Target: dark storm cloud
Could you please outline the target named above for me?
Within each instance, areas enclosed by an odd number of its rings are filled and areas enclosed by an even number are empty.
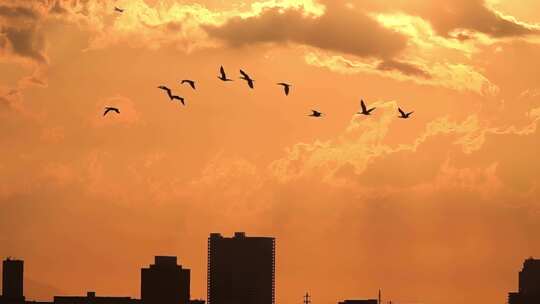
[[[242,46],[257,43],[297,43],[332,51],[363,57],[391,58],[405,48],[407,41],[406,37],[383,27],[374,20],[365,14],[342,7],[333,7],[327,7],[325,14],[319,17],[305,16],[300,10],[292,10],[268,9],[260,15],[244,19],[237,17],[220,26],[205,26],[204,28],[211,36],[225,41],[232,46]]]

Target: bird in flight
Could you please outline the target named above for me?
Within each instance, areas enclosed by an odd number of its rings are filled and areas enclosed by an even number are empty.
[[[402,110],[402,109],[398,107],[398,110],[400,114],[399,118],[406,119],[410,118],[410,115],[414,113],[414,111],[412,112],[407,113]]]
[[[245,80],[250,88],[253,89],[254,87],[254,80],[246,73],[242,70],[240,70],[240,74],[243,75],[239,78]]]
[[[376,109],[375,107],[368,109],[367,108],[363,100],[361,100],[361,110],[363,111],[356,113],[359,114],[366,115],[370,115],[372,111]]]
[[[120,113],[119,109],[114,107],[108,107],[110,106],[106,107],[105,108],[105,112],[104,110],[103,116],[108,115],[106,114],[112,111],[118,113],[116,114],[120,114]]]
[[[185,106],[185,103],[184,98],[177,95],[173,95],[171,89],[165,86],[159,86],[158,88],[163,90],[167,92],[167,94],[171,101],[173,101],[175,99],[179,100],[182,104],[183,105]]]
[[[125,10],[117,7],[114,8],[114,9],[116,12],[123,13],[124,11]]]
[[[231,79],[227,78],[225,71],[222,65],[220,68],[220,76],[218,76],[219,79],[223,81],[234,81]]]
[[[185,84],[186,83],[191,86],[193,90],[197,89],[195,87],[195,81],[186,79],[185,79],[181,81],[181,84]]]
[[[316,117],[320,117],[324,114],[320,112],[315,110],[312,110],[312,114],[311,114],[307,116]]]
[[[277,85],[283,86],[284,92],[287,97],[290,91],[290,88],[292,85],[285,83],[277,83]]]

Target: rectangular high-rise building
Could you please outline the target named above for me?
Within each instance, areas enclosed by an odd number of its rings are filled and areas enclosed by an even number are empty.
[[[189,304],[190,300],[190,271],[177,264],[177,257],[159,256],[155,256],[155,263],[148,268],[141,269],[141,302],[144,304]]]
[[[540,260],[531,258],[525,261],[523,265],[523,269],[519,272],[519,292],[509,293],[508,304],[536,304],[540,303]]]
[[[1,299],[3,303],[13,303],[24,302],[24,294],[23,285],[24,262],[21,260],[14,260],[9,258],[3,261],[2,278],[2,297]]]
[[[275,239],[270,237],[247,237],[244,233],[236,232],[232,238],[226,238],[217,233],[211,233],[208,242],[208,252],[207,299],[208,304],[275,304]]]

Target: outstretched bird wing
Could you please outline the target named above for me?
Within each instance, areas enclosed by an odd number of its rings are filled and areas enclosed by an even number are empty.
[[[185,105],[184,98],[176,95],[174,95],[171,97],[172,100],[176,99],[180,101],[182,104],[183,105]]]
[[[192,80],[183,80],[182,79],[181,84],[188,83],[194,90],[195,88],[195,82]]]
[[[292,85],[285,83],[277,83],[277,85],[283,86],[285,94],[286,95],[288,95],[290,90],[290,86]]]
[[[244,78],[245,79],[251,79],[249,75],[242,70],[240,68],[240,73]]]
[[[398,110],[402,116],[407,116],[407,115],[402,109],[398,107]]]
[[[110,107],[106,107],[103,115],[104,117],[108,112],[113,111],[119,114],[120,112],[118,108]]]
[[[166,91],[168,96],[171,97],[171,89],[165,86],[159,86],[158,88],[162,90]]]
[[[361,100],[361,106],[362,112],[366,112],[367,110],[366,106],[362,98]]]
[[[220,70],[221,78],[225,79],[226,77],[225,71],[222,65],[220,68]]]

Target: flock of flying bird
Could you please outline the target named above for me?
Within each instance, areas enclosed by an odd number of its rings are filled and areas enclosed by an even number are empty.
[[[183,97],[173,94],[172,90],[166,86],[162,85],[158,87],[158,88],[166,92],[167,96],[171,101],[178,100],[181,104],[185,106],[185,100]],[[250,89],[254,89],[254,81],[247,73],[240,69],[240,79],[244,80],[247,84]],[[360,106],[362,111],[356,113],[363,115],[370,115],[377,108],[373,107],[368,109],[364,101],[365,100],[361,100]],[[233,79],[227,77],[227,76],[223,67],[221,65],[218,78],[222,81],[225,82],[233,81]],[[284,91],[284,95],[288,96],[292,85],[284,82],[281,82],[276,85],[282,86]],[[114,112],[120,115],[120,110],[115,107],[107,106],[104,111],[103,116],[107,115],[110,112]],[[410,117],[413,112],[406,112],[398,107],[399,114],[400,114],[399,118],[406,119],[410,118]],[[194,90],[196,89],[195,80],[185,79],[181,81],[181,84],[187,84]],[[312,113],[307,116],[316,117],[322,117],[323,113],[316,110],[311,110]],[[113,9],[118,13],[123,13],[124,9],[116,7]]]
[[[161,85],[157,88],[162,90],[166,93],[168,98],[172,101],[177,100],[183,105],[186,105],[184,97],[177,95],[173,94],[172,90],[168,86]],[[240,79],[244,80],[247,84],[250,89],[254,89],[254,84],[255,80],[250,77],[247,73],[240,69]],[[362,99],[360,103],[361,111],[356,114],[365,115],[370,115],[377,108],[368,108]],[[217,76],[221,81],[226,82],[233,81],[233,79],[228,78],[222,65],[219,71],[219,76]],[[285,95],[288,96],[290,92],[292,85],[284,82],[281,82],[276,84],[282,87]],[[406,112],[398,107],[399,114],[398,118],[407,119],[415,112]],[[181,84],[186,84],[190,86],[193,90],[196,90],[196,81],[189,79],[185,79],[181,81]],[[104,111],[103,116],[107,115],[110,112],[120,113],[119,109],[115,107],[107,106]],[[323,113],[316,110],[311,110],[312,114],[307,115],[313,117],[322,117]]]

